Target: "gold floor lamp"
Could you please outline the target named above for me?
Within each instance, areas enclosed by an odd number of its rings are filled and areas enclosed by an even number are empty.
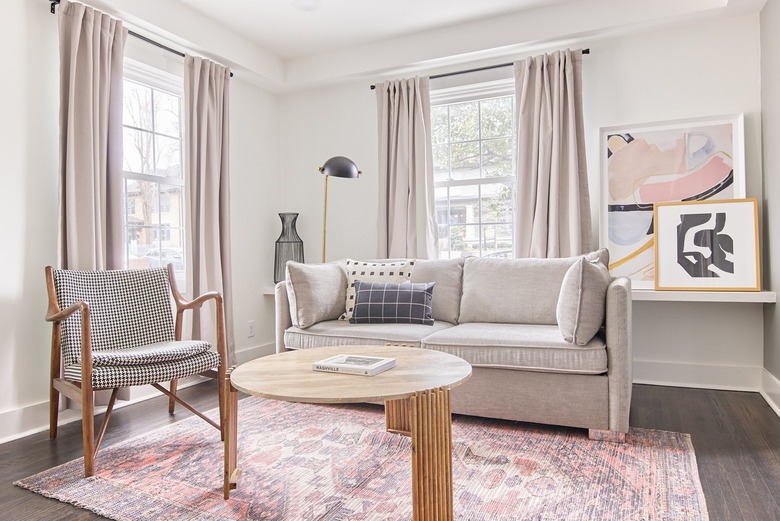
[[[361,173],[353,161],[343,156],[335,156],[326,161],[323,166],[319,167],[319,172],[325,176],[324,203],[323,230],[322,253],[322,262],[326,263],[326,241],[327,219],[328,189],[328,183],[329,177],[346,178],[353,179],[358,177]]]

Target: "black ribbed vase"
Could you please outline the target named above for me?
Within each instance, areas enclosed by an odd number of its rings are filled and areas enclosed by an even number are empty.
[[[282,224],[282,230],[280,235],[275,244],[274,277],[274,282],[277,283],[286,279],[285,270],[286,262],[290,260],[298,262],[304,262],[304,253],[303,242],[297,233],[296,224],[299,213],[279,213]]]

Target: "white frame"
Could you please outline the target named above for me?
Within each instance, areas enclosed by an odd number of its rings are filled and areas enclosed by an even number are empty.
[[[758,223],[758,206],[756,198],[743,199],[659,203],[654,206],[655,232],[655,290],[736,291],[760,291],[760,273]],[[713,248],[694,244],[693,237],[703,231],[712,231],[716,226],[716,215],[722,216],[722,229],[714,235],[729,240],[726,244],[734,250],[723,255],[723,262],[732,268],[733,272],[719,268],[716,261],[710,265],[701,264],[703,259],[694,257],[698,254],[708,259],[716,255]],[[682,223],[682,216],[699,214],[708,220],[686,230]],[[711,276],[695,276],[683,267],[681,262],[686,262],[691,270],[700,269]]]
[[[651,182],[643,181],[629,186],[637,188],[629,197],[613,199],[610,193],[609,170],[609,136],[630,134],[633,138],[642,140],[662,150],[667,150],[669,144],[684,136],[694,136],[708,129],[722,133],[726,127],[716,128],[725,125],[730,127],[730,141],[722,137],[714,139],[716,150],[706,161],[718,156],[723,162],[720,167],[730,166],[733,173],[732,183],[721,191],[707,196],[700,193],[695,196],[703,200],[744,198],[746,194],[745,180],[744,119],[742,114],[725,115],[605,127],[600,128],[600,150],[601,202],[599,210],[600,224],[599,238],[601,246],[610,250],[610,270],[613,275],[625,275],[632,279],[632,287],[636,289],[654,289],[655,256],[653,250],[653,233],[641,235],[636,232],[644,225],[650,232],[652,224],[651,218],[653,202],[680,202],[681,199],[663,199],[648,202],[636,197],[645,186],[651,186]],[[637,208],[634,212],[629,211],[624,214],[624,222],[629,222],[627,229],[633,233],[620,237],[621,245],[610,237],[610,224],[616,229],[620,227],[615,223],[610,223],[610,205],[621,205],[625,208]],[[659,176],[644,178],[653,181],[658,180],[669,185],[682,178],[681,173],[670,176]],[[685,151],[690,155],[698,151],[690,152],[686,145]],[[636,218],[636,222],[630,223],[627,218]],[[612,220],[616,219],[617,213],[613,213]],[[686,161],[692,156],[686,154]],[[630,242],[635,236],[636,242]],[[641,165],[648,164],[644,160]]]

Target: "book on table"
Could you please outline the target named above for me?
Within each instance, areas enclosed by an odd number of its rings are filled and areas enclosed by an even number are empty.
[[[313,369],[318,371],[372,376],[392,368],[396,365],[396,360],[393,358],[380,357],[361,355],[340,354],[313,363]]]

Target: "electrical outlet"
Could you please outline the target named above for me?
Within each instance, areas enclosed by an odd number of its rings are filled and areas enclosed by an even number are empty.
[[[251,338],[255,336],[255,322],[254,320],[250,320],[247,324],[247,338]]]

